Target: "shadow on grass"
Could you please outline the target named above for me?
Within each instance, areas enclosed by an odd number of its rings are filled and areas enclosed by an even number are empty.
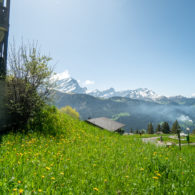
[[[3,140],[3,136],[4,136],[10,133],[11,132],[10,128],[11,130],[11,126],[2,126],[4,127],[0,126],[0,146]]]

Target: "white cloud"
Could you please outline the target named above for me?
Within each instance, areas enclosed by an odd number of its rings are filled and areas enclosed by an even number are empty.
[[[84,83],[84,85],[94,85],[95,83],[95,82],[90,80],[86,80]]]
[[[193,92],[192,97],[195,97],[195,93],[194,94]]]
[[[65,72],[59,73],[53,76],[53,79],[59,80],[66,79],[70,78],[70,74],[68,70],[63,71]]]
[[[176,119],[180,120],[178,121],[187,122],[185,121],[193,123],[192,119],[188,116],[182,115]]]

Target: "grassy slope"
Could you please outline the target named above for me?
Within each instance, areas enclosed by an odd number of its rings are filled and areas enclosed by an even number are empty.
[[[169,149],[167,148],[158,148],[149,144],[143,144],[140,139],[132,136],[122,136],[105,131],[89,125],[84,122],[76,121],[66,116],[66,134],[56,137],[38,135],[34,133],[26,135],[7,135],[3,137],[0,147],[0,194],[5,193],[13,193],[17,194],[20,190],[27,194],[33,192],[59,194],[142,194],[173,194],[173,192],[180,194],[191,194],[195,193],[193,184],[194,179],[195,147],[183,147],[182,153],[176,148]]]

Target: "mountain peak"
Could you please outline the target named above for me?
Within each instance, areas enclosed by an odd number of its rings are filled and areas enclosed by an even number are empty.
[[[68,71],[64,71],[64,72],[54,75],[53,79],[56,81],[57,86],[56,90],[66,93],[70,93],[87,94],[97,97],[107,98],[116,97],[114,96],[126,97],[134,99],[154,99],[158,97],[159,97],[156,93],[146,88],[140,88],[133,90],[116,91],[113,87],[109,88],[110,89],[103,90],[101,91],[97,89],[92,91],[87,90],[87,88],[83,88],[79,85],[78,81],[70,77],[70,75]]]
[[[55,81],[57,86],[56,89],[57,90],[64,93],[76,93],[81,94],[86,93],[87,89],[88,88],[83,88],[79,85],[78,81],[72,78],[71,77],[68,71],[64,71],[64,72],[54,75],[52,79]]]

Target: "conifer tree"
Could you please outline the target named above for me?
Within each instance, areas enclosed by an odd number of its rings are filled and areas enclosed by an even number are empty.
[[[152,124],[151,121],[148,125],[148,126],[147,130],[148,134],[154,134],[154,129]]]
[[[177,134],[177,132],[180,128],[180,126],[177,120],[173,123],[171,130],[172,133]]]
[[[164,122],[161,127],[163,133],[168,134],[170,133],[170,128],[168,123],[166,122]]]
[[[162,125],[158,124],[156,130],[156,132],[161,132],[162,131],[161,126]]]

